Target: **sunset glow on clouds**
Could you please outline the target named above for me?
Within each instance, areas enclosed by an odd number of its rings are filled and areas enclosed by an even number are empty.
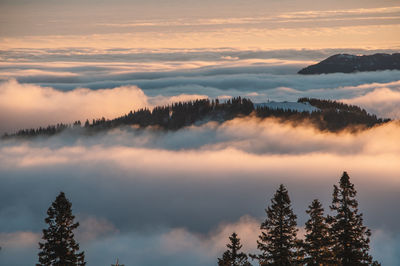
[[[180,48],[181,49],[201,47],[205,48],[224,47],[232,47],[238,49],[247,49],[251,48],[270,49],[310,48],[314,49],[338,47],[349,48],[357,47],[377,49],[381,48],[388,49],[400,46],[397,35],[400,31],[400,25],[390,25],[354,26],[323,27],[315,28],[278,28],[274,29],[254,28],[230,28],[217,31],[212,30],[197,32],[182,32],[166,33],[162,31],[117,34],[113,33],[101,34],[96,34],[92,36],[71,35],[59,36],[55,35],[45,36],[10,37],[1,39],[0,49],[9,49],[14,47],[43,48],[85,47],[104,48],[112,48],[116,47],[129,48],[144,47],[156,49],[164,47]]]
[[[74,209],[82,225],[77,235],[91,262],[107,261],[112,262],[112,257],[117,256],[140,264],[157,265],[158,261],[168,258],[171,263],[184,264],[193,256],[199,259],[198,265],[211,264],[223,248],[227,236],[233,229],[241,234],[246,250],[253,250],[258,231],[257,223],[264,218],[264,209],[279,183],[285,183],[288,187],[301,228],[305,220],[305,207],[315,198],[321,199],[326,209],[330,202],[330,194],[342,171],[346,170],[350,173],[359,193],[360,209],[373,233],[374,245],[388,245],[385,259],[376,249],[371,250],[376,258],[396,264],[398,260],[398,217],[390,211],[396,207],[400,185],[398,178],[400,146],[394,145],[400,133],[398,121],[354,134],[345,132],[340,134],[319,132],[305,125],[296,127],[271,120],[236,119],[220,125],[212,123],[173,132],[160,133],[151,129],[143,131],[128,128],[94,136],[84,136],[63,134],[52,138],[29,141],[6,141],[0,147],[0,166],[3,184],[2,196],[8,199],[6,206],[3,201],[0,224],[8,233],[0,235],[5,250],[12,249],[18,250],[27,249],[25,261],[32,261],[36,250],[34,240],[20,248],[11,244],[26,236],[33,240],[43,226],[42,219],[49,202],[61,188],[71,197]],[[7,216],[26,201],[30,201],[30,207],[16,215]],[[152,250],[156,246],[158,253],[150,259],[135,254]],[[7,263],[12,258],[5,254],[1,259]],[[16,189],[24,193],[17,195],[13,193]],[[102,197],[93,198],[93,193]]]
[[[137,110],[141,108],[151,108],[155,106],[170,104],[175,102],[218,97],[222,99],[240,95],[239,90],[223,90],[215,88],[204,88],[192,85],[193,90],[184,94],[185,86],[177,86],[174,90],[182,93],[175,95],[162,95],[162,90],[158,90],[159,94],[152,96],[146,95],[142,89],[135,86],[122,86],[109,89],[94,90],[79,88],[68,91],[61,91],[48,87],[43,87],[31,84],[21,84],[13,80],[0,83],[0,131],[1,132],[14,132],[19,129],[26,128],[44,127],[50,124],[56,124],[60,122],[69,123],[79,120],[83,123],[87,119],[91,120],[103,117],[110,119],[121,116],[128,113],[132,110]],[[262,102],[272,98],[289,99],[295,100],[301,97],[320,97],[324,94],[328,97],[336,98],[348,103],[358,105],[380,117],[396,119],[400,117],[399,109],[400,99],[400,82],[363,84],[358,86],[350,86],[335,88],[327,88],[304,90],[297,90],[279,87],[275,89],[263,90],[257,90],[253,93],[247,92],[244,96],[250,97],[256,102]],[[199,94],[194,93],[195,88],[199,89]]]
[[[73,212],[80,224],[75,235],[90,265],[109,265],[118,259],[126,265],[214,265],[224,250],[229,236],[234,230],[238,233],[246,252],[255,252],[260,223],[265,217],[264,211],[279,184],[286,184],[298,219],[299,237],[304,232],[305,210],[314,198],[319,198],[328,213],[332,190],[343,171],[348,171],[356,190],[365,224],[372,230],[371,253],[383,265],[400,265],[400,216],[396,212],[400,198],[400,144],[400,71],[392,70],[346,74],[298,75],[297,70],[338,53],[358,54],[397,53],[400,47],[400,6],[397,0],[280,1],[262,0],[167,0],[120,0],[108,1],[86,0],[55,1],[49,0],[3,0],[0,7],[0,135],[22,129],[103,118],[111,119],[139,109],[204,98],[225,100],[237,96],[247,97],[256,103],[271,101],[295,101],[302,96],[338,100],[364,108],[369,112],[395,121],[367,129],[347,130],[336,133],[322,132],[307,123],[296,124],[251,116],[218,123],[207,121],[173,131],[161,131],[156,128],[123,127],[90,135],[67,131],[51,137],[0,140],[0,265],[31,265],[37,262],[38,245],[47,209],[58,193],[63,190],[72,203]]]
[[[87,0],[78,5],[73,3],[54,3],[42,0],[24,6],[18,0],[13,4],[5,2],[2,15],[7,18],[7,23],[2,28],[2,39],[0,48],[4,49],[17,48],[58,48],[62,47],[131,48],[204,48],[229,47],[242,49],[257,48],[261,49],[304,48],[331,48],[335,47],[346,48],[398,48],[400,44],[398,37],[400,18],[400,8],[397,1],[387,1],[386,6],[380,6],[375,1],[347,1],[335,2],[336,6],[322,2],[318,5],[307,0],[297,1],[296,5],[286,2],[277,4],[272,1],[254,1],[247,5],[240,1],[218,1],[197,3],[193,1],[173,1],[169,4],[153,0],[146,3],[136,1],[130,4],[124,1],[104,2],[93,7],[90,13],[82,12],[82,7],[91,6],[93,1]],[[29,8],[36,11],[24,17]],[[56,11],[59,16],[53,16]]]

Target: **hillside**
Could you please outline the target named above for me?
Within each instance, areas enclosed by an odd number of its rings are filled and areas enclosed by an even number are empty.
[[[302,123],[310,123],[320,130],[325,131],[337,132],[346,129],[356,130],[362,128],[367,128],[390,121],[390,119],[377,118],[376,115],[370,114],[360,107],[329,100],[325,100],[309,98],[301,98],[296,102],[273,102],[253,104],[249,99],[238,97],[221,103],[218,99],[214,100],[205,99],[186,102],[181,102],[170,105],[162,106],[158,106],[152,109],[142,109],[130,112],[123,116],[110,120],[104,118],[92,120],[91,123],[88,119],[83,125],[79,120],[70,125],[61,123],[56,125],[50,125],[44,128],[30,129],[24,129],[12,134],[5,134],[2,138],[21,137],[48,136],[57,134],[67,130],[92,134],[101,131],[126,126],[136,126],[140,128],[153,127],[162,130],[177,130],[187,126],[204,123],[210,121],[223,122],[238,117],[254,116],[262,119],[269,117],[276,118],[283,122],[289,122],[295,125]]]
[[[347,73],[368,71],[389,70],[400,70],[400,53],[389,54],[380,53],[372,55],[364,55],[360,56],[347,54],[337,54],[330,57],[316,64],[308,66],[298,71],[298,74],[317,74],[340,73]]]

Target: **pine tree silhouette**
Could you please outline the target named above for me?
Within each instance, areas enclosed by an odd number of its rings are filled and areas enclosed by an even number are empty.
[[[310,217],[308,221],[306,222],[305,227],[306,232],[303,247],[304,247],[305,257],[304,262],[308,265],[312,266],[327,265],[333,265],[333,254],[331,250],[332,242],[326,217],[324,217],[324,210],[321,204],[316,198],[311,204],[306,212]]]
[[[221,266],[251,266],[251,265],[248,261],[248,256],[244,253],[239,250],[243,247],[240,243],[240,239],[238,238],[236,233],[235,232],[229,237],[230,243],[226,245],[228,248],[228,250],[224,252],[222,258],[218,258],[218,265]]]
[[[257,247],[262,253],[258,255],[251,255],[252,258],[258,260],[260,265],[294,265],[298,263],[298,254],[296,250],[298,247],[299,243],[296,237],[298,229],[296,227],[297,223],[296,221],[297,217],[293,212],[288,192],[284,185],[281,184],[271,201],[272,204],[266,210],[267,216],[266,220],[262,223],[260,228],[262,231],[257,242],[258,246]]]
[[[355,199],[356,193],[354,186],[350,181],[350,177],[345,171],[341,178],[338,186],[334,185],[333,198],[330,208],[337,215],[330,217],[331,229],[331,234],[333,237],[333,251],[337,261],[337,264],[345,266],[358,265],[371,265],[372,259],[368,252],[371,232],[367,227],[363,225],[362,213],[358,213],[358,201]]]
[[[39,247],[42,251],[38,253],[39,259],[39,265],[65,266],[68,265],[86,265],[84,254],[84,252],[78,253],[79,249],[79,244],[75,241],[73,232],[72,231],[78,227],[80,223],[74,223],[74,217],[71,210],[71,204],[65,196],[64,192],[60,192],[56,199],[49,208],[47,212],[48,216],[44,221],[49,225],[48,229],[43,229],[43,237],[44,243],[39,243]]]

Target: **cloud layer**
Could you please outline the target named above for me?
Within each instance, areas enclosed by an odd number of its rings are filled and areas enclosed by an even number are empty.
[[[187,95],[183,94],[170,97],[164,97],[160,95],[156,97],[147,97],[142,90],[135,86],[123,86],[112,89],[107,89],[93,90],[80,88],[64,92],[49,87],[45,87],[29,84],[21,84],[13,80],[6,82],[0,83],[0,133],[9,132],[14,132],[19,129],[45,127],[50,124],[65,123],[71,123],[77,120],[81,120],[83,124],[86,119],[92,120],[104,117],[109,120],[127,113],[131,110],[137,110],[141,108],[150,108],[155,105],[162,105],[179,101],[187,101],[206,97],[201,95]]]
[[[35,244],[42,228],[46,210],[59,191],[63,190],[72,201],[73,211],[82,225],[77,235],[91,265],[102,262],[113,263],[117,257],[124,263],[136,263],[142,265],[156,265],[161,261],[166,261],[167,265],[184,265],[191,258],[197,258],[198,265],[214,264],[224,247],[228,235],[235,229],[243,239],[246,250],[253,250],[258,229],[256,225],[265,217],[264,210],[278,185],[282,183],[287,184],[300,227],[306,219],[305,209],[314,198],[319,198],[327,209],[331,199],[332,187],[338,180],[342,171],[348,171],[358,191],[360,209],[364,214],[365,222],[373,231],[373,255],[386,265],[398,263],[398,223],[400,219],[392,210],[397,208],[400,185],[398,178],[400,147],[394,144],[400,132],[398,121],[355,134],[348,133],[334,134],[315,131],[306,125],[294,127],[269,119],[262,121],[254,119],[233,119],[221,125],[212,123],[163,134],[152,129],[138,130],[131,128],[121,129],[91,137],[65,134],[46,139],[30,141],[2,141],[0,148],[0,173],[2,177],[0,196],[0,220],[2,251],[1,261],[9,265],[28,264],[35,261],[37,248]],[[17,251],[25,255],[14,262],[10,260]],[[25,238],[30,239],[25,247],[14,244]],[[381,245],[388,246],[384,257],[379,251]]]
[[[51,138],[0,141],[0,247],[0,265],[27,265],[35,262],[46,210],[59,191],[64,191],[72,201],[73,211],[81,225],[76,235],[91,265],[112,264],[118,257],[121,263],[143,265],[199,265],[213,265],[221,254],[231,231],[238,231],[246,251],[254,251],[260,223],[265,217],[264,210],[278,185],[283,182],[288,187],[300,229],[307,218],[304,210],[314,198],[319,198],[327,210],[331,199],[332,188],[344,170],[348,171],[358,191],[358,198],[366,223],[373,231],[372,254],[385,265],[399,265],[399,216],[393,212],[399,199],[400,184],[398,180],[400,148],[397,144],[400,128],[397,121],[356,133],[344,132],[337,134],[320,132],[305,124],[295,126],[272,119],[259,120],[252,116],[219,124],[212,122],[175,131],[161,132],[153,128],[139,130],[133,127],[125,127],[91,136],[84,136],[67,132]],[[179,51],[170,49],[157,51],[123,49],[97,50],[89,49],[27,49],[2,52],[0,95],[0,131],[13,131],[21,128],[43,126],[53,123],[104,117],[112,118],[135,109],[195,98],[245,96],[256,102],[271,100],[295,100],[300,97],[313,97],[342,100],[351,104],[357,104],[380,116],[398,118],[399,90],[398,70],[366,73],[303,76],[295,74],[298,69],[338,51],[334,50],[286,50],[268,51],[223,49]],[[371,53],[377,51],[349,50],[350,53]]]
[[[209,1],[201,3],[194,1],[173,1],[169,4],[150,1],[143,3],[139,1],[119,1],[112,4],[106,2],[96,3],[90,0],[81,2],[71,1],[52,2],[46,1],[38,1],[28,4],[22,1],[15,1],[11,5],[8,0],[1,3],[0,15],[4,18],[4,25],[1,29],[2,37],[0,43],[2,48],[16,47],[21,48],[65,47],[126,48],[197,48],[232,47],[242,49],[253,47],[264,49],[295,48],[311,48],[377,47],[382,48],[399,47],[399,41],[396,34],[399,28],[400,9],[397,1],[387,0],[383,2],[357,0],[315,3],[309,0],[300,0],[295,3],[286,2],[277,4],[273,1],[252,1],[251,6],[241,1]],[[55,23],[43,23],[50,21]]]
[[[380,117],[396,119],[400,118],[398,107],[400,100],[400,81],[381,83],[374,82],[370,83],[372,74],[360,73],[355,76],[346,76],[346,74],[334,74],[329,77],[325,77],[267,76],[236,74],[232,76],[204,78],[186,79],[187,86],[179,78],[168,82],[165,78],[158,81],[152,80],[136,82],[147,88],[152,85],[156,88],[144,90],[133,85],[122,86],[109,89],[102,89],[94,90],[79,88],[68,91],[62,91],[47,87],[30,84],[22,84],[12,80],[0,83],[0,133],[13,132],[25,128],[34,128],[59,123],[71,123],[76,120],[97,119],[103,117],[111,119],[141,108],[167,104],[180,101],[187,101],[202,98],[222,98],[240,96],[249,98],[255,102],[265,102],[269,100],[284,100],[295,101],[301,97],[311,97],[340,100],[350,104],[355,104]],[[376,79],[391,80],[395,73],[390,71],[374,74]],[[350,84],[355,78],[359,80],[360,85],[347,85],[346,78]],[[340,81],[346,85],[332,88],[336,81]]]
[[[362,106],[370,112],[375,114],[379,116],[389,117],[397,119],[400,119],[400,108],[399,110],[400,102],[400,87],[396,87],[392,88],[393,89],[384,87],[374,89],[374,90],[366,94],[352,99],[347,99],[343,101],[345,102],[357,105]]]

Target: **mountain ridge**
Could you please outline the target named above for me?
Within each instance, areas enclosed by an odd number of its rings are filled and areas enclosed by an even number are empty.
[[[105,130],[126,126],[135,126],[139,128],[153,127],[163,130],[178,130],[184,127],[201,124],[208,121],[223,122],[239,117],[244,117],[253,116],[261,119],[268,118],[276,118],[282,122],[290,122],[295,125],[300,123],[309,122],[317,128],[322,131],[338,132],[345,129],[356,130],[363,128],[369,128],[390,121],[390,119],[382,119],[373,114],[369,114],[366,110],[354,105],[350,105],[336,101],[311,98],[301,98],[296,102],[271,102],[258,104],[254,104],[251,100],[244,98],[239,97],[230,99],[225,102],[221,102],[217,99],[213,100],[207,99],[201,99],[193,101],[175,103],[170,105],[160,106],[155,107],[151,110],[146,108],[137,110],[116,118],[109,120],[104,118],[93,120],[91,124],[88,119],[83,125],[80,120],[70,124],[64,124],[50,125],[46,127],[23,129],[11,134],[4,134],[2,138],[19,137],[50,136],[60,133],[65,130],[82,131],[90,134]]]
[[[362,55],[340,54],[336,54],[331,56],[316,64],[308,66],[298,71],[298,74],[308,75],[313,74],[346,73],[361,72],[369,71],[392,70],[400,70],[400,53],[387,54],[385,53],[377,53],[372,55]]]

